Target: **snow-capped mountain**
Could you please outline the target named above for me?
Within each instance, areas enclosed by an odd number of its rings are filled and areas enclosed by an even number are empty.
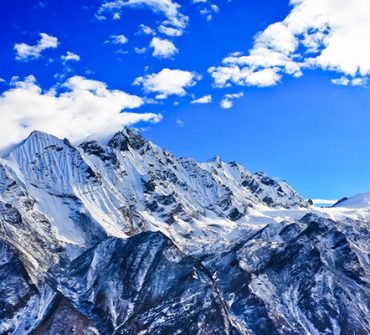
[[[363,334],[369,334],[370,305],[369,212],[344,206],[327,209],[313,208],[285,182],[276,180],[262,173],[251,173],[238,163],[225,163],[218,157],[201,164],[189,158],[177,158],[167,151],[146,140],[136,131],[124,128],[105,144],[90,140],[75,146],[69,142],[41,132],[34,132],[0,161],[0,334]]]
[[[365,208],[370,207],[370,193],[362,193],[349,198],[344,198],[338,201],[334,206],[335,207],[357,208]]]

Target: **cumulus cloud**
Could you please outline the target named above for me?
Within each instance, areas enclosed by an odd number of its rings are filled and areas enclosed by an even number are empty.
[[[99,81],[91,80],[78,76],[72,77],[67,80],[60,87],[44,91],[33,76],[29,76],[23,80],[13,79],[11,88],[2,93],[0,97],[0,149],[3,149],[22,140],[33,130],[41,130],[55,135],[62,138],[67,137],[73,141],[77,141],[90,136],[99,137],[114,133],[126,125],[130,125],[142,121],[157,123],[161,120],[161,115],[149,113],[129,112],[125,110],[141,107],[144,103],[142,98],[122,91],[109,89],[105,83]]]
[[[155,37],[151,40],[150,47],[153,48],[153,56],[160,58],[169,58],[178,53],[178,49],[176,47],[170,40]]]
[[[151,74],[141,77],[136,78],[133,85],[141,85],[146,93],[156,93],[156,99],[166,99],[168,96],[173,95],[182,96],[186,94],[186,88],[193,86],[202,78],[197,74],[198,73],[176,69],[170,69],[166,68],[157,73]]]
[[[210,95],[206,95],[197,99],[192,100],[191,103],[192,104],[207,104],[212,103],[212,96]]]
[[[243,92],[239,92],[239,93],[230,94],[226,94],[221,102],[220,106],[221,106],[222,109],[231,109],[234,105],[234,100],[237,99],[238,99],[244,96],[244,94]]]
[[[160,14],[166,18],[160,25],[162,31],[170,31],[173,33],[176,29],[177,33],[181,35],[183,31],[186,27],[188,22],[188,17],[184,15],[180,12],[180,5],[176,2],[172,0],[116,0],[114,1],[107,1],[103,3],[99,9],[97,14],[97,18],[101,20],[107,18],[107,16],[111,16],[113,18],[120,18],[122,11],[126,8],[138,8],[145,7],[149,8],[154,12]],[[173,36],[179,36],[177,35],[170,35]]]
[[[366,38],[370,35],[370,3],[366,0],[341,1],[335,0],[291,0],[292,10],[283,21],[271,24],[263,31],[257,34],[253,46],[246,55],[238,53],[225,58],[219,66],[210,68],[209,71],[213,78],[216,86],[224,87],[232,84],[250,86],[272,86],[279,82],[283,75],[301,76],[304,69],[320,69],[338,72],[353,79],[348,79],[352,85],[352,80],[359,85],[366,83],[366,78],[370,73],[370,48]],[[334,83],[338,84],[342,82],[334,79]]]
[[[52,48],[56,48],[58,45],[58,40],[56,37],[49,35],[45,33],[40,33],[40,38],[36,44],[37,45],[29,45],[25,43],[19,43],[14,45],[14,49],[16,52],[16,60],[27,60],[39,58],[44,50]]]
[[[78,54],[68,51],[67,51],[65,55],[61,56],[61,58],[64,62],[71,61],[80,61],[80,56]]]

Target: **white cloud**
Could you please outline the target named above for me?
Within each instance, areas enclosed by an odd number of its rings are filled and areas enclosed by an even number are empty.
[[[354,78],[350,78],[343,76],[342,77],[333,79],[331,81],[333,84],[341,86],[365,86],[367,83],[367,78],[359,77]]]
[[[274,71],[274,69],[267,68],[254,72],[248,76],[248,80],[249,84],[254,86],[261,87],[273,86],[274,85],[280,80],[280,75]]]
[[[68,51],[67,52],[65,55],[61,56],[61,58],[64,62],[71,61],[80,61],[80,56],[78,54]]]
[[[226,109],[231,109],[234,105],[234,100],[237,99],[238,99],[244,96],[244,94],[243,92],[239,92],[239,93],[230,94],[226,94],[220,104],[221,108]]]
[[[363,77],[356,77],[358,78],[353,78],[351,81],[351,85],[354,86],[363,86],[367,85],[368,79],[369,78]]]
[[[127,43],[128,43],[128,39],[125,35],[121,34],[122,35],[111,35],[108,40],[105,41],[105,43],[109,43],[117,45],[123,45]]]
[[[138,27],[140,28],[140,32],[141,32],[146,35],[153,35],[155,34],[154,30],[150,27],[143,24],[142,24]]]
[[[135,53],[140,54],[144,54],[145,52],[146,54],[147,48],[144,47],[142,48],[135,47],[134,49]]]
[[[200,14],[205,15],[208,21],[212,20],[214,12],[215,13],[219,13],[219,7],[215,4],[210,3],[210,1],[206,0],[193,0],[192,2],[200,6]]]
[[[331,80],[332,83],[336,85],[342,86],[346,86],[350,85],[351,81],[351,80],[346,77],[342,76],[342,77],[334,79]]]
[[[328,205],[333,205],[339,200],[334,200],[322,199],[312,199],[313,204]]]
[[[58,45],[58,40],[56,37],[49,35],[45,33],[40,33],[40,39],[36,45],[29,45],[25,43],[20,43],[13,45],[16,52],[16,60],[26,60],[39,58],[44,50],[52,48],[56,48]]]
[[[210,95],[206,95],[197,99],[192,100],[191,103],[192,104],[207,104],[212,103],[212,96]]]
[[[139,77],[134,81],[134,85],[141,85],[146,93],[157,93],[156,99],[164,99],[171,95],[182,96],[186,94],[186,88],[190,87],[195,85],[197,81],[201,79],[201,78],[197,73],[175,69],[170,69],[166,68],[157,73],[147,75],[143,77]]]
[[[59,137],[66,137],[74,141],[80,140],[92,135],[98,137],[114,133],[126,125],[130,125],[141,121],[152,122],[159,122],[161,118],[159,114],[131,112],[125,110],[141,107],[144,103],[143,99],[137,96],[131,95],[119,90],[109,90],[105,83],[77,76],[69,78],[62,86],[62,90],[55,88],[45,91],[36,83],[36,79],[32,76],[28,76],[25,80],[13,79],[12,83],[13,87],[2,93],[0,97],[0,148],[3,149],[22,140],[33,130],[41,130],[55,135]]]
[[[233,106],[233,101],[228,99],[224,99],[222,100],[220,105],[222,109],[231,109]]]
[[[302,70],[309,69],[320,69],[338,72],[348,77],[352,77],[355,85],[363,85],[370,74],[370,46],[367,40],[370,35],[370,2],[366,0],[355,0],[351,1],[337,0],[291,0],[292,9],[288,16],[282,21],[271,24],[263,31],[256,35],[254,45],[246,55],[233,55],[224,59],[221,66],[208,69],[215,81],[216,86],[227,86],[231,84],[244,85],[268,86],[275,85],[284,74],[292,75],[298,77],[302,75]],[[265,77],[262,81],[266,85],[261,85],[260,78],[255,79],[254,74],[258,72],[260,76],[262,70],[269,70],[261,74]],[[340,81],[333,79],[337,85]]]
[[[209,7],[201,9],[200,12],[202,15],[206,16],[207,20],[210,21],[212,20],[214,12],[215,13],[219,13],[219,8],[218,6],[214,4],[210,4]]]
[[[219,11],[219,7],[215,4],[211,4],[211,8],[213,12],[218,13]]]
[[[180,119],[176,119],[176,125],[178,125],[180,127],[184,127],[185,123],[184,121]]]
[[[176,2],[172,0],[116,0],[114,1],[109,1],[102,4],[98,11],[97,15],[98,19],[105,19],[110,14],[113,18],[115,14],[116,15],[120,16],[124,8],[137,8],[146,7],[150,8],[154,12],[162,15],[167,19],[162,22],[161,26],[164,27],[175,28],[181,32],[186,28],[188,21],[188,17],[180,13],[180,5]]]
[[[153,48],[153,56],[161,58],[169,58],[178,53],[178,50],[174,44],[170,41],[166,39],[162,39],[155,37],[154,37],[150,43],[150,47]]]
[[[168,36],[174,37],[178,37],[182,35],[183,34],[183,30],[178,28],[170,27],[164,25],[160,25],[158,28],[158,30],[159,32]]]

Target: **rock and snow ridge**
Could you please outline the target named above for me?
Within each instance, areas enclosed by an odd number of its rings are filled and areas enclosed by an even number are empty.
[[[177,158],[167,151],[144,139],[138,132],[126,128],[113,136],[107,145],[91,140],[74,147],[70,142],[41,132],[34,132],[0,161],[0,330],[1,334],[170,334],[368,334],[370,317],[369,204],[367,195],[345,201],[330,209],[320,209],[311,206],[285,182],[275,180],[262,173],[251,173],[238,163],[225,163],[218,157],[206,163],[198,163],[189,158]],[[68,327],[60,321],[70,319]]]

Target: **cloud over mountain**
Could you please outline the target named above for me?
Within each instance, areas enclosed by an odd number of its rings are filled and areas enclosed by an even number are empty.
[[[29,76],[23,80],[14,80],[13,87],[5,91],[0,97],[0,137],[1,149],[18,142],[34,130],[39,130],[52,133],[60,137],[67,137],[75,141],[91,136],[104,136],[114,133],[126,125],[131,125],[141,121],[157,123],[161,120],[161,115],[151,113],[129,112],[125,110],[141,107],[144,103],[142,98],[122,91],[109,89],[105,83],[78,76],[71,77],[59,87],[44,91],[33,76]]]

